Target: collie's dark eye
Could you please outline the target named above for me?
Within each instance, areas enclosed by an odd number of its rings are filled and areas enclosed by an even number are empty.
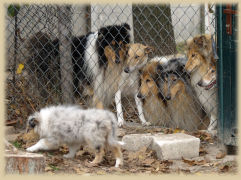
[[[136,59],[140,57],[141,56],[136,55],[135,58]]]
[[[150,82],[150,79],[148,79],[147,78],[146,83]]]
[[[216,70],[212,70],[211,73],[214,73],[215,71]]]
[[[195,54],[192,54],[192,57],[195,57]]]

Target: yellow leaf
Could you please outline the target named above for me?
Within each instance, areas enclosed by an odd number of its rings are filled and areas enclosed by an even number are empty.
[[[174,133],[180,133],[181,131],[181,129],[177,128],[174,130]]]
[[[17,74],[21,74],[24,67],[24,65],[20,63],[18,66],[17,70]]]

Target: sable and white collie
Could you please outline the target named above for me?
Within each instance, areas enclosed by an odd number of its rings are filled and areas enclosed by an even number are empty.
[[[162,65],[160,63],[159,58],[154,58],[158,61],[153,60],[147,64],[144,68],[140,70],[139,92],[137,96],[138,98],[142,100],[143,105],[144,115],[148,122],[152,125],[157,125],[166,127],[170,127],[170,122],[171,118],[169,108],[168,110],[167,102],[163,95],[161,91],[160,85],[162,82],[161,77],[159,73],[162,69]]]
[[[216,79],[216,72],[213,68],[213,63],[211,63],[206,59],[197,51],[195,49],[189,48],[188,55],[188,60],[185,66],[185,68],[190,75],[191,79],[191,84],[195,91],[197,96],[209,117],[210,119],[210,123],[207,129],[211,131],[215,129],[217,124],[217,96]],[[205,81],[201,79],[205,78],[206,79],[207,76],[210,81]],[[208,77],[211,76],[213,77]]]
[[[138,112],[138,115],[142,125],[149,125],[149,124],[145,119],[143,112],[143,109],[141,100],[137,97],[138,91],[139,75],[139,71],[142,67],[146,65],[149,60],[149,54],[153,52],[154,48],[152,47],[137,43],[133,44],[127,44],[126,59],[124,65],[124,67],[120,75],[120,78],[118,82],[118,90],[115,95],[115,101],[117,112],[118,125],[119,127],[123,126],[124,122],[123,110],[122,109],[121,96],[128,97],[134,97]]]

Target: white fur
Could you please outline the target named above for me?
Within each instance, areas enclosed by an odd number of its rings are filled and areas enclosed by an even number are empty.
[[[111,112],[106,110],[96,109],[90,109],[84,110],[77,106],[64,106],[62,105],[58,106],[52,106],[44,108],[30,116],[28,120],[28,124],[32,119],[36,119],[39,122],[34,126],[34,131],[40,136],[40,140],[34,145],[26,149],[29,152],[35,152],[41,150],[52,150],[57,149],[60,145],[64,144],[68,145],[69,149],[69,153],[63,156],[66,158],[73,158],[76,152],[80,147],[80,145],[88,144],[93,150],[96,150],[102,148],[107,145],[113,148],[119,148],[123,143],[117,140],[116,133],[117,121],[115,115]],[[122,154],[121,157],[116,157],[116,164],[119,165],[121,160]]]
[[[124,122],[123,112],[122,108],[121,99],[121,94],[123,94],[125,96],[133,96],[135,99],[136,104],[139,118],[143,126],[144,125],[150,125],[145,119],[143,112],[143,106],[141,101],[138,97],[137,99],[138,89],[138,79],[139,81],[138,69],[136,68],[132,68],[135,69],[133,72],[129,73],[122,72],[120,81],[119,82],[119,86],[118,90],[115,95],[115,101],[117,108],[117,113],[118,125],[119,127],[123,126]]]
[[[196,95],[206,111],[210,118],[210,123],[208,127],[208,131],[211,131],[215,129],[217,125],[217,89],[215,88],[211,88],[213,89],[206,90],[202,87],[198,86],[198,82],[200,81],[202,77],[197,70],[191,73],[191,84],[193,87],[196,93]]]

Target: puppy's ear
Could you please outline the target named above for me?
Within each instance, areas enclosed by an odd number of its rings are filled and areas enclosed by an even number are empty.
[[[150,46],[146,46],[144,52],[145,50],[145,54],[153,53],[155,48]]]

